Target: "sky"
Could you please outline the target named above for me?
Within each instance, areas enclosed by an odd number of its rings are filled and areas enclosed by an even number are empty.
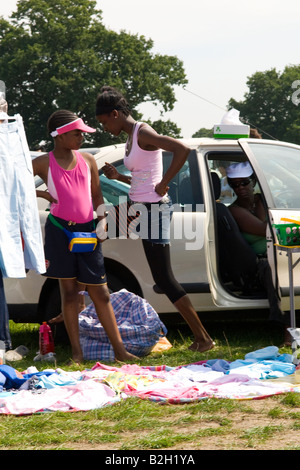
[[[102,10],[103,23],[106,28],[116,31],[124,30],[132,34],[142,35],[154,42],[153,53],[175,56],[182,61],[188,82],[185,88],[175,86],[176,102],[173,110],[163,114],[162,118],[174,121],[181,130],[182,136],[187,139],[202,127],[209,129],[220,123],[230,98],[241,101],[248,90],[247,79],[258,71],[264,72],[273,68],[280,72],[288,65],[300,64],[300,49],[299,24],[300,4],[299,0],[192,0],[97,0],[97,8]],[[159,108],[148,103],[140,106],[145,119],[155,120],[161,118]],[[0,14],[8,19],[12,12],[16,10],[17,0],[1,0]]]

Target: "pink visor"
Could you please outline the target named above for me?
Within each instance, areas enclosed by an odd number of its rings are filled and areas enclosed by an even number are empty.
[[[49,134],[53,137],[66,133],[73,130],[79,130],[83,132],[86,132],[91,133],[96,132],[96,129],[90,127],[85,124],[81,118],[79,118],[69,123],[59,127],[54,131]]]

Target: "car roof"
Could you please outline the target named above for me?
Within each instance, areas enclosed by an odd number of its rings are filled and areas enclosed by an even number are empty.
[[[201,138],[177,139],[192,149],[196,149],[200,147],[209,147],[213,148],[220,147],[238,147],[238,141],[236,140],[223,139],[225,140],[202,137],[204,138]],[[104,157],[109,155],[114,157],[116,159],[122,159],[124,156],[125,143],[107,146],[100,148],[98,153],[94,155],[96,160],[102,159]]]

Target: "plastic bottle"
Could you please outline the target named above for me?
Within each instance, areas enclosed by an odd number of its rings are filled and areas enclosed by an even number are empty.
[[[44,356],[45,355],[49,353],[54,353],[54,342],[51,328],[50,327],[46,322],[43,322],[39,329],[39,347],[40,355]]]

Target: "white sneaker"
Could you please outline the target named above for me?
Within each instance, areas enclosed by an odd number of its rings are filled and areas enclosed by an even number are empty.
[[[56,354],[51,352],[44,355],[43,355],[39,353],[35,356],[34,360],[35,362],[40,361],[55,362],[56,360]]]

